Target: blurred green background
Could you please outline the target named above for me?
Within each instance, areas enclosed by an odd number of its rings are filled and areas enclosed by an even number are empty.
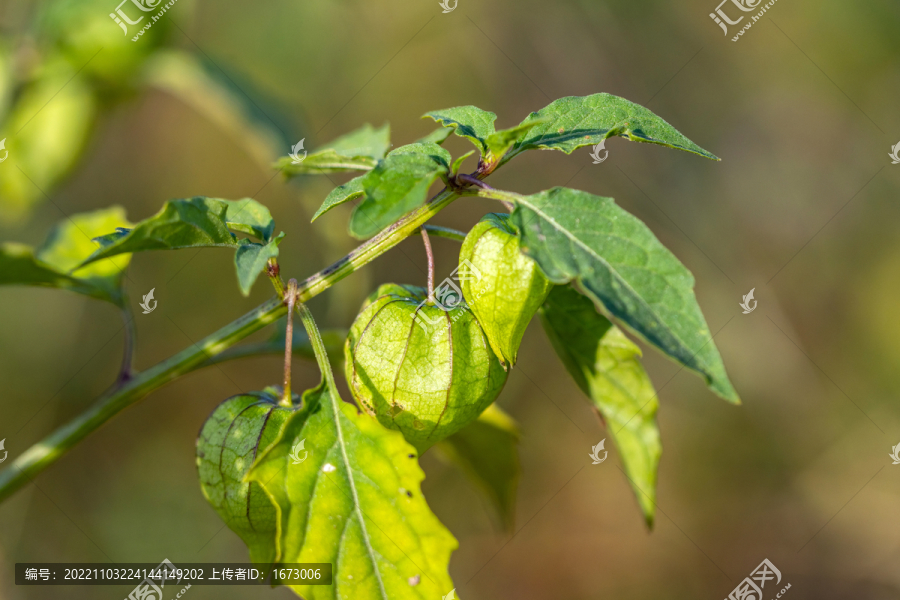
[[[0,10],[0,135],[11,155],[0,167],[0,240],[38,245],[53,224],[73,213],[120,204],[133,222],[155,213],[167,199],[202,195],[234,199],[250,196],[267,205],[287,237],[281,246],[282,274],[303,279],[356,245],[344,232],[350,207],[336,209],[311,226],[308,219],[331,188],[347,178],[276,178],[270,162],[303,137],[308,149],[366,123],[390,122],[395,146],[412,141],[435,128],[418,116],[430,110],[470,103],[498,114],[498,127],[508,127],[558,97],[606,91],[645,105],[724,160],[718,163],[663,148],[612,138],[607,161],[594,166],[586,148],[571,154],[528,152],[490,178],[494,186],[529,193],[562,184],[610,197],[643,220],[695,274],[697,295],[744,406],[732,407],[707,392],[701,380],[645,348],[646,364],[662,400],[659,417],[663,443],[656,528],[648,534],[612,447],[608,462],[590,466],[590,447],[609,436],[559,362],[539,326],[532,326],[499,404],[521,424],[521,471],[515,536],[503,531],[486,498],[457,470],[431,451],[422,458],[428,503],[461,543],[450,565],[460,598],[476,599],[720,599],[767,557],[782,571],[788,599],[900,599],[900,470],[887,456],[900,439],[900,323],[894,302],[900,297],[900,169],[887,155],[900,138],[900,4],[780,0],[735,44],[708,18],[717,1],[459,1],[457,10],[443,15],[437,0],[266,2],[181,0],[136,44],[109,18],[117,0],[3,1]],[[196,478],[194,439],[207,414],[226,396],[280,382],[280,357],[270,355],[205,369],[172,383],[119,415],[0,507],[0,599],[121,598],[131,587],[15,587],[14,562],[245,562],[246,550],[202,498]],[[4,287],[0,292],[0,434],[12,459],[89,405],[115,378],[122,345],[121,320],[113,307],[65,291]],[[133,305],[153,287],[159,309],[137,317],[139,368],[151,367],[271,297],[265,280],[245,299],[238,291],[230,252],[206,250],[135,254],[126,283]],[[425,255],[413,238],[310,303],[322,327],[348,327],[366,293],[382,282],[425,284]],[[465,230],[497,205],[466,197],[442,213],[435,222]],[[194,586],[189,598],[290,598],[286,589]],[[439,280],[454,268],[459,244],[435,239]],[[298,389],[318,382],[315,366],[297,360],[294,378]],[[737,303],[753,287],[759,308],[745,316]],[[455,156],[468,151],[467,141],[452,137],[445,145]]]

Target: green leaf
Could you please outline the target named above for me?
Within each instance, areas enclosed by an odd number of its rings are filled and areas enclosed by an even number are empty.
[[[7,243],[0,246],[0,285],[33,285],[63,288],[120,305],[122,301],[121,286],[124,271],[130,260],[130,255],[120,256],[114,259],[100,261],[82,268],[76,268],[97,249],[97,243],[92,241],[92,237],[120,226],[130,225],[121,206],[73,215],[55,226],[36,253],[22,244]]]
[[[229,204],[222,200],[202,197],[195,197],[190,199],[175,200],[167,202],[159,213],[135,225],[133,229],[123,234],[114,234],[116,237],[105,236],[102,242],[107,244],[84,261],[83,266],[101,259],[121,254],[152,250],[176,249],[196,247],[237,247],[239,243],[226,224],[226,215],[229,209]]]
[[[0,285],[29,285],[51,287],[66,289],[87,295],[93,295],[97,292],[96,288],[47,265],[43,264],[34,257],[33,249],[28,246],[12,242],[0,244]]]
[[[261,484],[277,509],[277,559],[281,562],[331,562],[334,566],[334,586],[291,586],[296,593],[307,600],[350,598],[357,600],[429,600],[447,595],[454,587],[448,573],[449,558],[458,543],[428,508],[420,487],[424,475],[418,465],[416,453],[399,432],[387,430],[373,418],[358,413],[354,407],[340,400],[320,336],[304,317],[324,378],[318,387],[303,394],[303,411],[292,414],[279,440],[265,451],[247,475],[247,480]],[[290,459],[291,449],[302,441],[309,456],[297,465]]]
[[[652,383],[642,365],[640,349],[606,318],[598,313],[592,301],[567,285],[553,288],[540,312],[545,329],[558,355],[581,389],[589,398],[601,416],[619,451],[624,467],[648,526],[653,527],[658,466],[662,449],[655,417],[658,407],[658,399]]]
[[[84,60],[77,67],[69,64],[57,52],[44,52],[26,77],[20,72],[15,79],[28,79],[27,85],[16,85],[13,103],[8,112],[0,109],[1,139],[6,139],[6,149],[9,153],[8,160],[2,164],[2,175],[0,179],[0,220],[13,223],[25,219],[36,205],[41,204],[77,163],[83,152],[98,114],[98,99],[91,87],[90,79],[78,74]]]
[[[505,157],[503,163],[525,150],[535,148],[560,150],[568,154],[583,146],[594,145],[614,135],[624,137],[633,141],[657,144],[694,153],[707,158],[718,160],[715,156],[696,145],[665,121],[646,108],[619,97],[604,93],[581,97],[566,97],[558,99],[539,111],[532,113],[521,125],[525,125],[536,119],[545,119],[528,132]]]
[[[433,131],[429,134],[416,141],[421,142],[432,142],[441,145],[453,133],[453,129],[442,127]]]
[[[461,279],[461,288],[468,305],[477,318],[489,340],[495,354],[508,367],[515,364],[519,347],[527,326],[553,286],[540,270],[534,260],[524,255],[520,250],[518,237],[510,222],[508,215],[491,213],[482,218],[468,234],[460,250],[460,265],[468,268],[467,276]]]
[[[248,296],[253,285],[260,273],[265,269],[268,260],[278,256],[279,252],[278,246],[284,237],[284,232],[265,244],[260,244],[243,240],[243,244],[237,249],[235,256],[235,264],[240,288],[244,296]]]
[[[473,482],[486,493],[497,509],[505,528],[510,532],[514,529],[516,495],[520,471],[519,457],[516,446],[519,440],[519,433],[515,422],[495,404],[491,404],[473,423],[436,445],[449,460],[462,469]]]
[[[424,114],[423,118],[429,117],[447,127],[452,127],[458,136],[469,138],[484,155],[487,150],[485,139],[495,132],[494,123],[497,117],[496,113],[489,112],[470,105],[434,111]]]
[[[497,132],[490,135],[483,141],[487,151],[485,157],[486,162],[492,163],[500,160],[510,149],[520,139],[529,131],[536,126],[550,121],[550,117],[539,117],[529,120],[515,127]]]
[[[365,195],[365,191],[363,187],[363,182],[364,176],[358,176],[346,183],[334,189],[326,198],[323,203],[313,216],[310,222],[312,222],[335,207],[346,202]]]
[[[408,154],[426,156],[445,167],[449,167],[452,157],[448,151],[437,144],[429,142],[416,142],[415,143],[404,145],[393,150],[387,155],[389,157]]]
[[[360,239],[365,239],[374,235],[408,212],[412,211],[425,203],[429,189],[435,181],[448,173],[449,153],[438,145],[417,143],[397,149],[379,163],[377,167],[365,175],[362,182],[366,197],[353,211],[349,228],[351,235]]]
[[[258,456],[279,437],[285,423],[293,412],[290,408],[279,406],[277,397],[268,390],[238,395],[228,399],[218,406],[204,424],[196,443],[198,473],[203,494],[229,528],[248,545],[251,561],[257,564],[272,564],[276,559],[276,536],[278,528],[276,508],[259,483],[245,481],[244,477]]]
[[[465,160],[476,151],[472,150],[465,154],[460,156],[456,159],[454,161],[451,167],[451,173],[454,177],[458,174],[461,167]]]
[[[227,204],[227,209],[225,217],[226,224],[229,229],[251,235],[263,241],[268,242],[274,233],[275,224],[270,212],[267,207],[250,198],[245,198],[237,201],[221,200]]]
[[[360,170],[368,171],[375,167],[379,159],[383,158],[390,145],[390,126],[386,124],[377,130],[367,123],[361,128],[338,138],[314,152],[309,154],[296,164],[291,156],[281,157],[275,166],[289,177],[309,173],[324,173]]]
[[[340,137],[325,145],[322,149],[330,149],[344,156],[364,156],[379,160],[384,157],[390,146],[390,126],[386,122],[381,128],[375,129],[369,123],[356,130]]]
[[[678,362],[702,375],[715,393],[732,403],[739,403],[739,398],[729,380],[723,363],[695,297],[693,276],[640,220],[618,207],[613,200],[566,188],[555,188],[530,196],[519,197],[511,219],[521,235],[522,251],[535,260],[551,281],[561,285],[575,280],[584,293],[649,342]]]

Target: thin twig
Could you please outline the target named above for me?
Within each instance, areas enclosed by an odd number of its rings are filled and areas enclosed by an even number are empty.
[[[280,267],[276,258],[272,257],[268,259],[265,270],[279,298],[284,298],[285,294],[285,286],[283,281],[280,276]]]
[[[480,188],[490,190],[495,189],[476,177],[468,174],[461,174],[457,176],[458,180]]]
[[[434,286],[434,259],[433,252],[428,233],[425,227],[420,228],[427,257],[428,265],[427,281],[428,301],[429,303],[433,302]]]
[[[298,285],[296,279],[292,279],[288,282],[287,296],[286,300],[288,308],[286,330],[284,369],[284,383],[283,396],[281,402],[282,406],[293,407],[291,389],[291,374],[292,360],[293,338],[293,316],[294,308],[297,298]]]
[[[125,335],[122,361],[119,374],[116,383],[119,385],[129,380],[133,374],[133,363],[134,351],[136,340],[136,334],[134,320],[134,316],[130,309],[126,297],[121,312],[124,323],[124,327]]]

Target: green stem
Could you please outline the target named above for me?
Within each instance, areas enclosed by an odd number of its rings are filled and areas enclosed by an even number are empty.
[[[469,189],[461,191],[461,195],[468,196],[474,196],[498,200],[502,202],[507,208],[511,212],[521,197],[520,195],[512,192],[508,192],[489,187],[482,187],[475,189]]]
[[[285,350],[285,341],[280,339],[274,339],[266,341],[239,345],[230,348],[192,369],[195,370],[237,359],[255,357],[263,355],[282,355]],[[323,330],[322,336],[330,355],[341,355],[344,343],[348,332],[342,329]],[[313,349],[309,341],[299,340],[293,344],[292,351],[293,356],[308,360],[315,360]],[[340,361],[334,361],[333,368],[340,367]]]
[[[268,259],[265,270],[267,275],[272,283],[277,295],[281,298],[283,298],[285,293],[285,286],[283,281],[280,276],[280,267],[276,258],[273,257]]]
[[[464,232],[450,228],[433,225],[424,225],[425,230],[431,235],[461,242],[465,241],[466,235]]]
[[[142,372],[133,374],[127,381],[104,394],[93,406],[24,452],[0,473],[0,503],[61,457],[67,451],[122,410],[170,381],[207,363],[213,357],[286,314],[288,309],[281,297],[272,299],[196,344]],[[418,232],[419,228],[460,195],[445,188],[422,207],[413,211],[360,246],[342,259],[299,284],[297,298],[298,304],[317,295],[384,253],[410,235]]]
[[[296,305],[296,309],[300,316],[307,333],[313,349],[319,368],[329,387],[329,391],[332,395],[337,388],[328,358],[326,347],[311,313],[306,304],[299,302]]]

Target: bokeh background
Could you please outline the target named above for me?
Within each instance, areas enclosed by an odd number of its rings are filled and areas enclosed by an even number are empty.
[[[896,308],[900,292],[900,169],[887,155],[900,138],[900,5],[892,1],[780,0],[735,44],[709,17],[717,0],[462,1],[446,15],[435,0],[263,2],[182,0],[136,44],[109,19],[116,0],[4,1],[0,5],[0,133],[11,156],[0,168],[0,240],[39,244],[53,224],[69,214],[119,204],[134,222],[155,213],[167,199],[202,195],[234,199],[250,196],[267,205],[287,237],[280,248],[283,273],[300,279],[331,263],[356,245],[345,232],[349,206],[334,210],[311,227],[309,217],[340,177],[276,178],[271,162],[303,137],[308,149],[366,123],[390,122],[395,146],[412,141],[435,128],[418,117],[429,110],[470,103],[498,113],[498,127],[508,127],[558,97],[607,91],[647,106],[723,161],[718,163],[663,148],[612,138],[607,161],[594,166],[586,148],[571,154],[530,151],[491,177],[492,185],[528,193],[563,184],[610,197],[643,220],[694,273],[698,298],[744,404],[736,408],[712,396],[700,379],[645,348],[646,365],[661,397],[659,420],[663,443],[656,527],[647,532],[614,452],[602,465],[590,466],[589,448],[608,435],[558,360],[539,325],[533,324],[499,404],[521,424],[521,470],[515,534],[505,533],[485,496],[433,451],[422,457],[430,506],[461,543],[450,564],[458,595],[467,599],[722,599],[766,557],[792,586],[785,598],[877,600],[900,598],[900,470],[887,456],[900,439],[900,319]],[[246,560],[246,549],[204,501],[197,482],[193,441],[207,414],[226,397],[281,381],[279,356],[224,363],[177,380],[119,415],[0,507],[0,599],[121,598],[131,587],[15,587],[14,562],[201,562]],[[0,433],[12,458],[90,405],[115,377],[122,346],[121,320],[113,307],[65,291],[4,287],[0,292]],[[230,252],[207,249],[134,255],[126,286],[134,304],[153,287],[159,308],[138,318],[137,367],[146,368],[202,338],[272,296],[264,280],[245,298],[239,294]],[[322,327],[348,327],[366,293],[382,282],[424,284],[426,257],[414,238],[310,303]],[[463,198],[441,214],[435,222],[464,230],[499,205]],[[289,591],[242,587],[193,587],[190,599],[289,598]],[[437,277],[454,268],[458,244],[437,239]],[[295,386],[312,386],[319,378],[313,365],[296,360]],[[737,303],[753,287],[759,308],[745,316]],[[467,141],[452,137],[445,145],[455,155],[468,151]]]

